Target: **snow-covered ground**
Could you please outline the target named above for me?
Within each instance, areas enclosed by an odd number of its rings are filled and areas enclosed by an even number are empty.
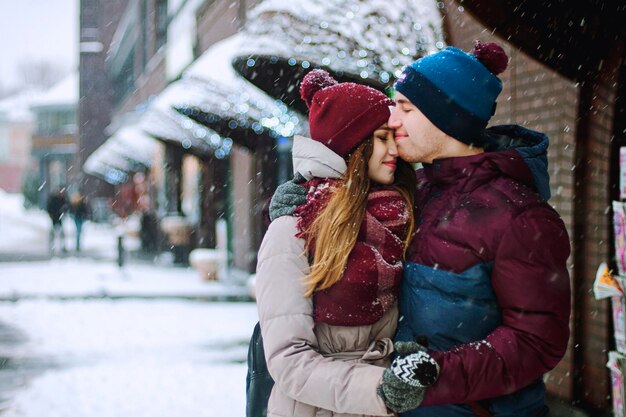
[[[25,210],[23,207],[23,196],[20,194],[9,194],[0,189],[0,234],[3,238],[0,241],[0,252],[13,252],[19,248],[31,252],[38,252],[47,253],[48,247],[47,237],[50,229],[50,222],[49,218],[45,212],[40,210]],[[69,223],[67,229],[69,233]]]
[[[23,209],[22,196],[0,191],[0,259],[31,259],[29,262],[0,262],[0,415],[8,417],[111,417],[115,416],[152,417],[204,416],[239,417],[245,415],[245,383],[247,344],[257,319],[256,304],[249,302],[226,303],[221,300],[246,299],[246,274],[222,270],[218,281],[203,281],[194,269],[172,266],[157,259],[154,263],[130,261],[120,268],[116,264],[117,231],[113,226],[87,223],[83,237],[83,255],[72,254],[73,226],[70,218],[65,223],[69,253],[59,258],[48,259],[48,237],[50,222],[45,211]],[[129,238],[128,245],[137,244]]]
[[[216,303],[157,300],[84,300],[72,301],[24,300],[16,303],[0,302],[0,323],[9,324],[17,329],[24,342],[13,344],[0,344],[0,357],[9,358],[18,376],[26,373],[20,367],[36,366],[22,382],[18,377],[14,387],[3,387],[2,397],[9,399],[0,405],[6,417],[70,416],[74,417],[149,416],[177,417],[186,415],[205,416],[241,417],[245,412],[245,383],[247,342],[257,318],[256,307],[253,303]],[[3,369],[0,374],[11,373],[12,369]]]
[[[248,291],[244,284],[246,276],[236,275],[234,271],[222,271],[218,281],[203,281],[197,272],[191,268],[174,267],[155,264],[143,264],[131,263],[120,269],[115,262],[70,257],[39,262],[12,262],[0,263],[0,300],[13,300],[25,298],[65,298],[136,297],[142,298],[159,297],[179,297],[215,300],[244,299],[248,297]]]

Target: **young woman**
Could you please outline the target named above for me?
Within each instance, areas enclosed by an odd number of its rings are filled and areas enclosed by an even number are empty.
[[[392,103],[385,95],[372,88],[352,83],[338,83],[323,71],[317,70],[307,74],[301,85],[301,95],[308,105],[311,138],[295,137],[293,149],[294,170],[306,178],[307,203],[297,208],[293,215],[280,217],[270,225],[259,251],[257,273],[257,301],[268,368],[275,382],[268,406],[268,416],[311,417],[315,416],[392,415],[399,396],[402,404],[419,405],[425,386],[435,382],[439,366],[425,353],[410,355],[414,363],[394,363],[396,372],[384,371],[394,347],[391,341],[398,321],[397,299],[402,273],[402,261],[414,227],[412,208],[416,177],[410,165],[398,159],[392,132],[386,125]],[[398,378],[398,369],[412,375],[407,379]],[[392,391],[383,389],[390,384],[399,389]]]

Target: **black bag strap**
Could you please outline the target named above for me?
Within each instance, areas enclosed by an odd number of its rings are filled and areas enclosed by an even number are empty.
[[[263,346],[263,341],[260,327],[260,323],[257,323],[254,328],[252,336],[250,340],[247,359],[248,369],[246,380],[246,417],[265,417],[267,414],[267,407],[269,399],[274,383],[267,368]]]

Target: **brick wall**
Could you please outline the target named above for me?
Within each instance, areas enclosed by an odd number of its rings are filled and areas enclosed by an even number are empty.
[[[111,120],[113,89],[106,73],[105,58],[117,24],[126,6],[128,0],[110,0],[103,2],[92,0],[80,0],[80,41],[89,43],[98,42],[102,44],[102,52],[81,52],[79,63],[80,78],[79,83],[79,91],[80,97],[78,115],[79,137],[79,147],[78,162],[81,167],[90,154],[106,140],[105,130]],[[83,187],[95,196],[112,196],[112,188],[102,181],[87,175],[83,180]]]
[[[581,365],[576,375],[581,384],[575,392],[577,401],[587,408],[608,409],[610,388],[607,370],[604,366],[607,358],[607,351],[611,345],[612,331],[610,324],[610,307],[607,301],[596,301],[591,295],[596,269],[599,264],[610,259],[611,220],[609,179],[610,175],[610,154],[615,110],[617,70],[620,64],[620,57],[618,56],[611,61],[605,63],[596,80],[589,80],[582,88],[579,112],[581,122],[578,129],[577,139],[579,159],[576,163],[578,191],[575,197],[577,241],[581,272],[576,281],[579,296],[576,300],[577,318],[580,325],[578,341],[581,350],[578,354]]]
[[[23,179],[24,167],[14,164],[4,163],[0,163],[0,189],[9,193],[16,193],[21,192]]]
[[[151,98],[161,92],[167,85],[165,70],[165,48],[156,49],[156,28],[155,21],[156,5],[155,0],[147,0],[145,3],[146,33],[140,30],[135,48],[135,67],[136,71],[135,88],[114,111],[115,115],[123,115],[130,112],[131,113],[140,105],[147,103]],[[144,34],[146,46],[145,45],[146,58],[143,57],[143,52]],[[142,65],[145,58],[146,66]],[[141,2],[137,7],[142,8]]]

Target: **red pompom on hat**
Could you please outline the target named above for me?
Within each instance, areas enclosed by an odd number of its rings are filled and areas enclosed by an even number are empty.
[[[319,90],[328,87],[339,83],[326,71],[320,69],[316,69],[309,72],[303,79],[300,86],[300,93],[301,97],[306,103],[309,108],[313,97]]]
[[[339,83],[325,71],[320,69],[309,72],[303,79],[300,86],[300,92],[302,99],[306,102],[309,109],[309,126],[312,139],[322,143],[339,155],[345,158],[353,149],[371,136],[375,130],[387,122],[390,115],[389,106],[393,105],[392,101],[380,91],[364,85],[353,83]]]
[[[476,40],[472,54],[495,75],[498,75],[506,69],[508,65],[508,57],[502,47],[496,43],[484,43]]]

